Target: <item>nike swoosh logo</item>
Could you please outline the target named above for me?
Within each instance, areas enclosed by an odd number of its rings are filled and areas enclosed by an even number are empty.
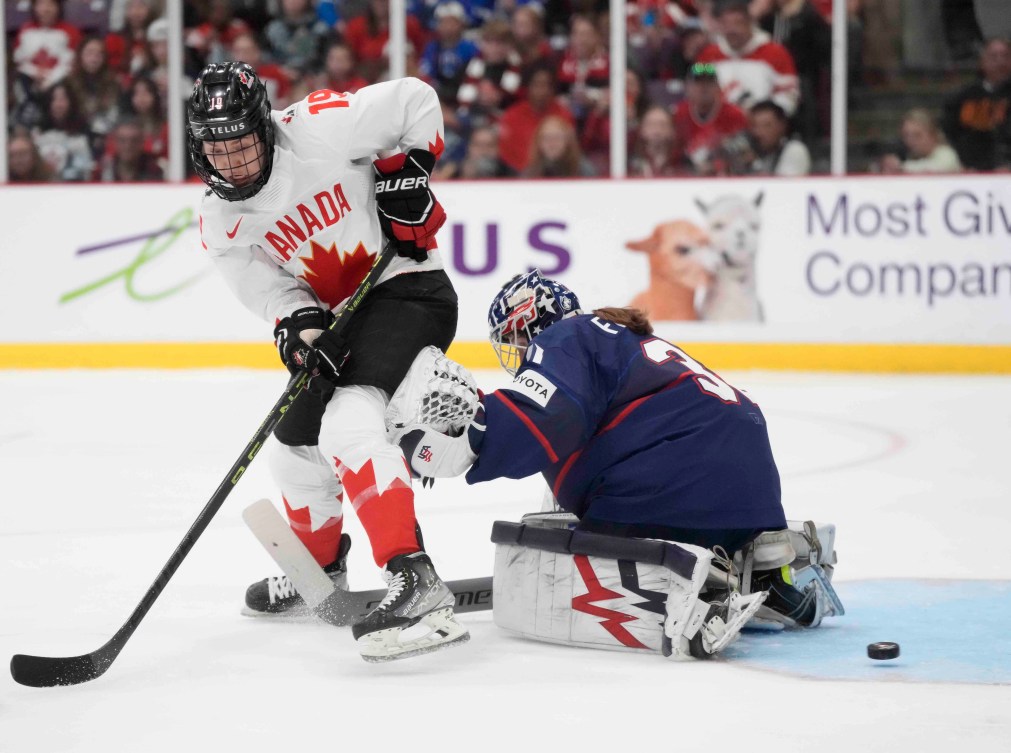
[[[240,225],[244,217],[240,217],[240,218],[235,225],[231,232],[226,231],[226,234],[229,239],[234,239]]]

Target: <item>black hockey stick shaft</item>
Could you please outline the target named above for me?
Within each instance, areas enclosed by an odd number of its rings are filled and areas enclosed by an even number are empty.
[[[112,664],[246,470],[286,412],[308,383],[308,375],[302,371],[289,381],[286,391],[278,400],[197,517],[131,615],[109,641],[94,652],[72,657],[47,657],[18,654],[12,657],[10,668],[13,679],[20,684],[33,687],[46,687],[81,684],[101,676]],[[336,315],[330,331],[340,332],[377,283],[396,253],[391,244],[377,255],[373,265],[347,303]]]
[[[337,588],[315,611],[317,615],[326,622],[338,626],[347,626],[364,617],[386,597],[388,591],[384,589],[365,591],[345,591]],[[492,610],[492,576],[451,581],[446,582],[446,586],[453,592],[455,599],[454,613],[461,613]]]

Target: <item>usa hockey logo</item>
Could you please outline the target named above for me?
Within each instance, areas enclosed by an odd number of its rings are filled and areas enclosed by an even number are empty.
[[[420,449],[417,457],[425,462],[431,462],[432,456],[432,452],[430,446],[426,445]]]

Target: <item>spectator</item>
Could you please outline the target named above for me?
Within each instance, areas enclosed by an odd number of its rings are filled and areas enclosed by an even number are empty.
[[[434,13],[436,21],[436,38],[431,41],[424,50],[420,62],[420,69],[424,78],[428,80],[437,91],[440,100],[455,104],[457,100],[457,92],[464,79],[466,69],[471,60],[478,55],[478,48],[473,42],[463,37],[467,22],[467,15],[463,5],[455,0],[445,0],[437,5]]]
[[[202,23],[186,32],[185,44],[188,49],[191,59],[190,64],[195,66],[198,71],[207,63],[226,61],[232,45],[239,35],[253,33],[246,23],[234,17],[229,0],[210,0]]]
[[[353,93],[368,85],[367,81],[356,73],[356,66],[352,50],[345,42],[334,42],[328,47],[325,59],[324,70],[319,82],[319,87],[339,92],[348,92]]]
[[[541,121],[535,133],[528,165],[522,176],[529,178],[565,178],[592,177],[597,173],[594,167],[583,155],[579,146],[574,126],[569,120],[558,116],[548,116]]]
[[[647,80],[667,81],[684,76],[685,67],[680,54],[680,46],[675,24],[670,14],[653,2],[640,2],[636,4],[628,3],[628,48],[629,64],[642,73]],[[681,13],[683,20],[689,20]],[[698,23],[693,17],[692,21]]]
[[[801,141],[790,138],[790,121],[781,107],[770,99],[754,105],[749,113],[749,132],[752,154],[748,164],[742,172],[761,175],[800,176],[810,174],[811,160],[808,149]]]
[[[368,6],[364,14],[350,19],[347,23],[345,31],[345,40],[350,46],[359,65],[359,73],[370,82],[376,81],[388,64],[386,57],[386,48],[389,36],[389,0],[369,0]],[[406,21],[407,29],[407,37],[416,52],[424,49],[426,41],[425,32],[417,18],[409,14]]]
[[[104,182],[150,182],[163,180],[163,174],[154,157],[143,152],[144,135],[141,125],[134,119],[129,117],[120,120],[113,131],[110,141],[110,146],[96,172],[95,178]]]
[[[50,165],[57,180],[66,181],[84,181],[90,177],[94,164],[92,152],[91,138],[81,106],[76,96],[66,83],[61,82],[53,86],[45,95],[42,124],[33,138],[44,160]]]
[[[144,136],[143,147],[144,153],[155,157],[162,169],[167,164],[168,152],[168,127],[160,95],[156,85],[150,79],[139,77],[133,81],[127,93],[127,101],[126,112],[134,117],[141,128]]]
[[[573,116],[555,94],[554,68],[547,66],[530,68],[525,77],[525,98],[513,105],[504,112],[499,124],[499,155],[503,162],[515,172],[520,173],[526,169],[529,160],[535,132],[543,119],[553,114],[571,122]]]
[[[292,80],[285,68],[275,63],[264,62],[261,47],[255,35],[251,33],[245,33],[237,36],[231,46],[231,60],[244,62],[250,65],[264,84],[272,107],[276,109],[283,109],[291,103],[290,94]]]
[[[75,51],[81,36],[78,29],[62,20],[63,2],[56,0],[32,0],[31,7],[32,20],[25,24],[18,32],[14,43],[13,62],[17,71],[29,80],[32,94],[37,94],[49,89],[71,72]]]
[[[468,142],[466,154],[459,166],[454,177],[461,179],[481,179],[514,177],[516,173],[509,168],[498,156],[499,148],[499,139],[497,131],[494,127],[488,126],[474,129]]]
[[[104,145],[105,136],[110,132],[118,116],[120,89],[116,77],[108,65],[104,39],[97,36],[89,36],[84,39],[77,49],[72,71],[65,81],[76,99],[82,106],[82,113],[94,138],[92,142],[92,154],[97,156]]]
[[[944,109],[943,128],[949,142],[954,147],[962,164],[969,169],[986,171],[1008,166],[1011,161],[1011,120],[1008,113],[1011,102],[1011,41],[1004,39],[990,39],[980,54],[980,79],[964,88],[948,101]]]
[[[127,0],[125,7],[124,26],[120,32],[108,35],[107,40],[110,67],[128,76],[136,75],[142,70],[153,67],[154,63],[148,43],[147,35],[148,29],[158,16],[154,0]]]
[[[7,147],[8,151],[8,161],[9,183],[44,183],[53,181],[53,170],[40,155],[38,149],[29,135],[22,133],[16,133],[10,137]]]
[[[901,128],[901,138],[907,152],[905,161],[895,154],[884,154],[881,165],[881,171],[887,174],[908,173],[952,173],[961,172],[962,166],[954,149],[944,142],[942,133],[929,113],[922,109],[912,109],[905,115]]]
[[[698,62],[711,63],[715,65],[721,86],[727,99],[745,109],[759,101],[771,99],[781,106],[790,117],[794,114],[798,106],[799,84],[795,64],[789,52],[783,46],[772,41],[768,34],[755,26],[749,14],[747,3],[742,0],[723,0],[714,7],[717,26],[721,33],[699,53]]]
[[[605,90],[604,95],[591,111],[582,128],[580,135],[580,143],[584,152],[594,165],[598,173],[605,174],[609,171],[610,141],[610,105],[609,90]],[[638,134],[640,122],[649,104],[641,79],[635,71],[627,69],[625,78],[626,148],[627,152],[632,152]]]
[[[680,174],[683,170],[679,169],[679,158],[676,151],[674,122],[669,111],[661,106],[653,106],[646,111],[642,118],[636,143],[629,162],[629,175],[641,177],[668,177]]]
[[[270,55],[275,62],[286,68],[290,79],[294,79],[318,68],[321,62],[323,49],[329,30],[325,23],[319,20],[309,0],[281,0],[281,16],[273,20],[266,26],[265,35]]]
[[[523,5],[516,8],[511,17],[511,29],[514,47],[520,59],[521,74],[525,75],[529,68],[537,66],[553,59],[554,53],[545,34],[544,27],[543,12],[536,5]]]
[[[558,66],[558,91],[565,96],[566,103],[580,125],[584,122],[595,105],[606,99],[606,91],[609,84],[609,56],[596,27],[590,19],[584,16],[574,16],[570,25],[569,44]]]
[[[487,120],[497,120],[503,110],[515,102],[521,83],[521,61],[513,46],[510,28],[507,22],[500,20],[492,20],[483,25],[480,32],[479,54],[471,59],[466,68],[464,81],[458,91],[457,98],[460,105],[467,110],[472,117],[479,114],[484,115]]]
[[[809,0],[773,0],[774,11],[763,19],[762,26],[770,34],[773,41],[781,44],[789,51],[798,72],[799,88],[799,102],[796,118],[803,140],[810,142],[826,134],[830,111],[831,26]]]
[[[674,119],[677,144],[698,175],[712,175],[721,173],[720,146],[725,139],[741,132],[748,127],[747,117],[741,109],[726,101],[720,89],[715,65],[701,62],[693,65],[688,74],[684,99],[675,110]]]

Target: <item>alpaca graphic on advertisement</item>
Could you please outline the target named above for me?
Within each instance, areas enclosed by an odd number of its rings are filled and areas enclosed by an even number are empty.
[[[648,254],[649,268],[649,287],[635,296],[630,305],[643,310],[654,320],[695,320],[699,318],[696,309],[695,298],[709,282],[710,273],[700,258],[709,243],[708,235],[701,227],[687,220],[676,220],[656,225],[650,235],[640,240],[625,243],[627,249]]]
[[[763,196],[760,192],[752,201],[735,194],[721,196],[707,205],[696,198],[696,202],[706,219],[709,247],[693,253],[696,262],[706,268],[711,276],[699,307],[699,318],[705,321],[763,321],[762,307],[758,298],[756,279],[756,263],[761,227],[760,207]]]

